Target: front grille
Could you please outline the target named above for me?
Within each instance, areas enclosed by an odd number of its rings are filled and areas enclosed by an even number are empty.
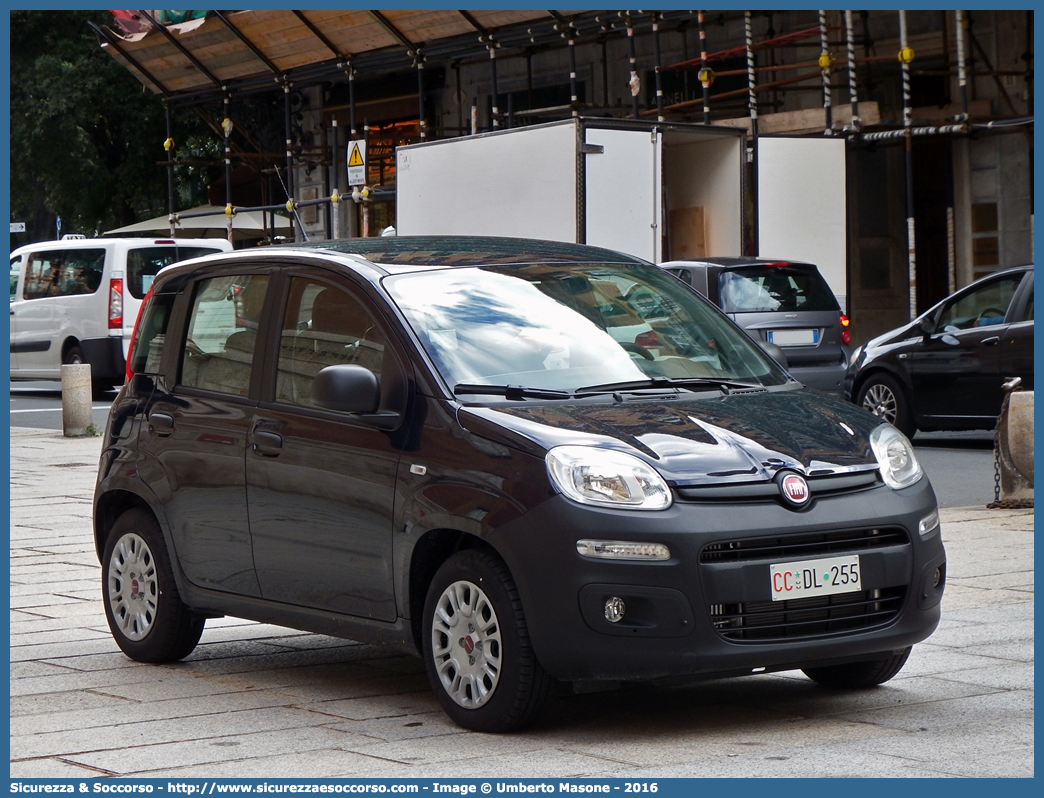
[[[782,502],[780,488],[776,481],[757,481],[702,485],[676,486],[674,490],[677,500],[684,502],[723,503],[749,503]],[[805,475],[813,500],[870,490],[882,484],[877,467],[866,470],[836,474],[817,475],[813,474]],[[747,474],[734,473],[730,476],[751,476],[757,473],[753,467]]]
[[[813,638],[875,629],[894,621],[902,608],[906,592],[906,586],[784,601],[772,601],[711,605],[709,609],[714,629],[724,638],[731,641],[768,642]]]
[[[780,561],[804,559],[831,554],[909,544],[909,536],[901,526],[880,528],[829,531],[818,533],[806,533],[781,536],[745,539],[720,542],[707,545],[700,551],[700,564],[707,564],[771,559]]]

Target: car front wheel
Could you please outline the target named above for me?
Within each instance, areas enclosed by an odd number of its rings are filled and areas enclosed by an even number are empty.
[[[910,655],[912,646],[904,649],[888,653],[871,660],[840,665],[808,668],[802,669],[806,676],[822,685],[833,688],[850,689],[869,688],[883,683],[894,677],[904,666]]]
[[[425,606],[423,637],[424,658],[429,680],[443,709],[457,725],[476,731],[501,732],[519,728],[535,718],[546,698],[551,680],[542,669],[531,647],[528,630],[517,590],[505,564],[493,553],[476,549],[456,553],[440,567],[428,590]]]
[[[180,599],[161,532],[155,519],[144,510],[135,508],[127,511],[117,519],[109,534],[103,556],[103,601],[108,625],[117,644],[132,659],[143,662],[168,662],[182,659],[196,647],[204,627],[205,619],[189,610]]]
[[[874,374],[859,389],[856,400],[856,404],[897,428],[908,437],[912,437],[917,430],[913,422],[911,409],[904,390],[894,378],[886,374]]]

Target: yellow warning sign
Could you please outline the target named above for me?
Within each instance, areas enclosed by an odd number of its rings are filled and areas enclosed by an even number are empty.
[[[348,166],[351,167],[364,166],[365,164],[364,160],[361,154],[358,142],[354,142],[348,162]]]

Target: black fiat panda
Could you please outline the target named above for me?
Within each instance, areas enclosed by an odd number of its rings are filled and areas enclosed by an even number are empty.
[[[472,730],[505,731],[533,719],[554,680],[644,680],[683,675],[727,676],[797,669],[828,687],[865,688],[891,679],[937,624],[946,571],[936,498],[905,436],[866,411],[801,386],[711,303],[663,270],[629,256],[585,246],[515,239],[387,237],[223,254],[164,269],[152,286],[137,323],[126,383],[108,419],[94,504],[94,535],[103,573],[104,610],[117,645],[136,661],[180,660],[195,648],[207,618],[228,614],[421,654],[435,694],[453,721]],[[642,316],[630,301],[654,296],[663,313]]]

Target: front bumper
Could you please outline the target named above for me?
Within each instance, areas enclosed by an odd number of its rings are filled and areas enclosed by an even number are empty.
[[[666,511],[647,513],[594,509],[556,496],[497,532],[494,541],[515,576],[535,651],[545,669],[558,679],[644,680],[681,675],[724,675],[781,670],[868,656],[909,646],[928,637],[937,626],[945,575],[945,557],[939,528],[922,540],[917,523],[937,507],[927,478],[909,488],[896,492],[882,485],[852,493],[816,498],[805,511],[793,511],[774,501],[722,502],[676,502]],[[802,603],[771,602],[769,565],[833,556],[858,553],[866,593],[840,600],[807,599]],[[644,563],[596,560],[579,556],[575,542],[582,538],[664,543],[671,549],[670,561]],[[614,624],[604,618],[605,601],[617,595],[628,607],[624,620]],[[782,544],[759,552],[735,553],[753,539],[778,539]],[[806,543],[806,536],[832,542]],[[802,547],[787,548],[798,537]]]

